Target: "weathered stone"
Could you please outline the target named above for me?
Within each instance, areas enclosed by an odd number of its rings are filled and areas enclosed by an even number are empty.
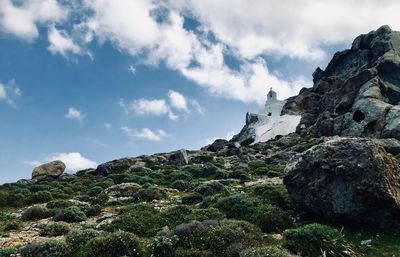
[[[227,140],[223,139],[217,139],[211,144],[206,146],[201,150],[213,152],[218,152],[222,150],[227,146],[228,142]]]
[[[400,52],[400,32],[393,31],[387,26],[383,26],[377,30],[357,37],[354,41],[351,49],[336,53],[325,70],[317,69],[313,75],[314,79],[314,84],[312,88],[302,89],[299,95],[288,99],[281,114],[295,114],[303,116],[296,131],[303,135],[320,136],[330,136],[334,135],[383,138],[395,138],[400,139]]]
[[[168,157],[168,161],[167,163],[171,165],[182,166],[187,165],[189,162],[189,158],[186,150],[185,149],[181,149],[181,150],[174,152]]]
[[[132,158],[123,158],[121,159],[115,160],[98,165],[98,166],[94,172],[94,174],[101,175],[106,175],[112,173],[121,173],[127,171],[132,166],[136,164],[137,160],[138,159]]]
[[[140,189],[141,189],[141,186],[135,183],[122,183],[110,187],[104,190],[105,193],[110,196],[115,197],[127,197],[131,196],[135,193]]]
[[[65,170],[66,166],[62,161],[57,160],[39,166],[35,168],[32,172],[32,179],[33,179],[41,177],[51,177],[56,178],[62,175]]]
[[[287,174],[284,178],[284,183],[293,199],[299,206],[314,215],[323,217],[330,220],[351,221],[373,224],[386,225],[400,222],[400,165],[392,155],[387,153],[381,145],[374,140],[359,138],[335,138],[313,147],[303,153],[294,161],[289,164],[286,169]]]

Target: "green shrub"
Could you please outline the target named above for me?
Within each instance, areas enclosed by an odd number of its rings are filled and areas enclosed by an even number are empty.
[[[182,248],[178,248],[175,252],[173,256],[176,257],[215,257],[215,255],[209,250],[201,250],[193,248],[189,249]]]
[[[272,232],[281,232],[288,228],[290,228],[293,224],[291,219],[289,215],[284,211],[278,207],[270,205],[264,205],[258,206],[256,211],[253,216],[251,221],[259,227],[260,227],[262,231],[267,233]]]
[[[228,220],[217,221],[213,220],[210,220],[201,222],[195,221],[177,226],[175,230],[165,233],[164,236],[177,236],[179,240],[176,246],[190,251],[196,249],[202,251],[210,251],[215,256],[228,256],[228,251],[230,256],[237,256],[241,250],[261,242],[262,236],[261,231],[254,225],[244,221]],[[187,255],[190,256],[198,256],[196,255]],[[236,252],[232,251],[234,248]]]
[[[71,250],[71,255],[74,256],[84,256],[84,247],[87,242],[91,239],[96,237],[102,235],[102,232],[94,229],[77,229],[69,232],[66,236],[66,242]]]
[[[194,189],[194,191],[203,195],[203,196],[207,196],[212,195],[219,193],[226,194],[228,193],[228,191],[224,185],[217,181],[213,181],[211,182],[205,183],[198,186]]]
[[[87,216],[86,215],[79,207],[75,206],[70,206],[60,211],[55,215],[54,220],[57,221],[64,221],[69,223],[80,222],[86,220]]]
[[[95,186],[91,188],[87,191],[87,195],[91,197],[94,197],[100,194],[103,190],[103,188],[99,186]]]
[[[214,208],[206,208],[204,209],[193,209],[191,213],[187,216],[187,220],[190,221],[194,221],[194,220],[198,221],[213,220],[221,220],[225,218],[226,218],[224,214],[219,211],[218,209]]]
[[[12,247],[10,248],[6,248],[0,249],[0,257],[8,257],[13,256],[17,254],[18,250],[17,248]]]
[[[49,241],[44,241],[37,243],[29,244],[26,246],[20,249],[20,251],[21,257],[64,257],[69,255],[69,250],[67,245],[64,241],[54,240],[47,240]]]
[[[52,194],[48,191],[40,191],[31,195],[29,201],[31,203],[44,203],[49,201],[53,199],[53,198]]]
[[[93,205],[105,205],[108,201],[111,198],[105,193],[103,192],[97,195],[93,198],[90,199],[90,203]]]
[[[100,236],[93,238],[89,240],[85,247],[85,256],[90,257],[120,257],[124,256],[131,257],[140,257],[145,256],[144,251],[138,238],[134,234],[126,232],[121,231],[108,235]]]
[[[179,205],[168,209],[167,210],[163,212],[163,216],[168,222],[170,226],[174,227],[182,223],[189,222],[188,217],[192,212],[191,208],[185,205]]]
[[[255,206],[254,201],[243,193],[239,193],[232,196],[222,198],[218,200],[216,205],[215,206],[224,213],[227,217],[228,218],[248,220],[250,217],[255,211]]]
[[[284,232],[284,241],[283,246],[292,252],[303,256],[316,257],[323,255],[329,257],[343,257],[352,256],[352,251],[350,245],[346,242],[342,233],[335,229],[328,226],[315,223],[294,229],[289,229]]]
[[[109,231],[116,231],[121,230],[134,233],[137,235],[142,236],[148,237],[153,236],[165,226],[167,225],[166,219],[164,219],[159,211],[150,205],[146,204],[139,204],[124,212],[109,224],[103,225],[102,229]]]
[[[189,205],[191,205],[199,203],[203,201],[203,196],[199,193],[194,192],[190,192],[182,196],[181,200],[182,202],[182,204]]]
[[[291,205],[292,201],[285,186],[283,185],[262,184],[255,187],[254,190],[255,195],[259,196],[264,202],[271,204],[276,205],[283,208],[287,208]]]
[[[175,257],[174,252],[177,241],[178,243],[178,238],[175,236],[168,237],[162,236],[156,236],[150,243],[148,247],[149,248],[151,253],[156,257]]]
[[[30,207],[22,212],[21,217],[22,220],[37,220],[47,218],[52,216],[52,212],[50,210],[43,206],[39,205],[35,205],[31,207]]]
[[[18,220],[10,220],[12,221],[8,221],[4,223],[4,231],[7,231],[16,230],[20,229],[21,225],[21,222]]]
[[[268,257],[266,256],[275,257],[289,257],[291,256],[287,251],[276,246],[266,246],[262,247],[254,247],[246,249],[240,253],[240,257]]]
[[[133,196],[133,198],[136,202],[145,201],[160,200],[166,198],[166,192],[162,189],[158,187],[154,186],[151,186],[147,188],[143,188],[137,191]]]
[[[188,181],[184,180],[175,180],[175,181],[171,183],[171,187],[175,189],[177,189],[181,191],[188,189],[190,187],[190,183]]]
[[[40,236],[48,237],[52,237],[59,236],[67,234],[70,230],[70,226],[67,223],[63,222],[57,222],[55,223],[49,224],[44,227],[40,232]]]
[[[192,174],[186,171],[175,171],[170,174],[170,181],[172,182],[178,180],[180,180],[191,181],[193,177]]]
[[[50,201],[46,204],[47,208],[52,209],[63,209],[72,205],[73,205],[72,203],[66,200],[58,199]]]

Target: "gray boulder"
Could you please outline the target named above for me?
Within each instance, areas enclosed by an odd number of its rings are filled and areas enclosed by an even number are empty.
[[[180,149],[182,150],[176,151],[174,152],[167,157],[168,159],[167,163],[171,165],[174,165],[179,167],[187,165],[189,162],[189,158],[186,150],[184,149]]]
[[[122,183],[110,187],[106,189],[105,190],[104,192],[108,195],[114,197],[127,197],[131,196],[135,193],[140,189],[141,189],[141,186],[135,183]]]
[[[335,138],[313,147],[303,153],[295,160],[287,165],[284,181],[290,195],[299,207],[314,215],[333,221],[351,221],[379,225],[387,225],[400,222],[400,166],[393,155],[387,153],[381,145],[375,140],[363,138]]]
[[[56,178],[62,175],[65,170],[66,166],[62,161],[57,160],[39,166],[35,168],[32,172],[32,179],[38,178],[41,177],[51,177]]]

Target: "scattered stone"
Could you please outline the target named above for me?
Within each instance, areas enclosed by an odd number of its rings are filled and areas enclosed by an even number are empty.
[[[135,183],[122,183],[110,187],[104,190],[104,192],[108,195],[112,197],[127,197],[131,196],[135,193],[140,189],[141,189],[141,186]]]
[[[299,206],[314,215],[330,220],[351,221],[379,225],[387,225],[400,222],[400,168],[395,158],[373,140],[360,138],[334,138],[329,141],[313,147],[303,153],[295,160],[287,165],[286,170],[287,174],[284,178],[284,183],[293,199]]]
[[[43,164],[35,168],[32,173],[32,179],[38,178],[41,177],[51,177],[56,178],[62,175],[65,170],[66,166],[62,161],[57,160],[44,164]]]
[[[181,149],[181,150],[174,152],[168,157],[168,164],[173,165],[175,165],[179,167],[187,165],[189,162],[189,158],[186,150],[185,149]]]

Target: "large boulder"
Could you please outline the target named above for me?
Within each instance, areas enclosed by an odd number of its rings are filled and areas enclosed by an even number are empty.
[[[294,161],[288,164],[284,181],[289,193],[299,207],[312,214],[329,220],[342,222],[351,221],[379,225],[386,225],[400,222],[400,165],[393,155],[387,153],[377,140],[362,138],[334,138],[315,146],[304,152]]]
[[[62,161],[57,160],[39,166],[35,168],[32,172],[32,179],[38,178],[41,177],[51,177],[56,178],[62,175],[65,170],[66,166]]]
[[[172,165],[174,165],[180,167],[187,165],[189,163],[189,159],[187,151],[184,149],[182,149],[171,153],[168,157],[168,159],[167,164]]]
[[[325,70],[318,68],[313,75],[313,88],[303,88],[298,95],[288,99],[281,114],[294,114],[303,116],[296,130],[303,135],[320,136],[331,136],[335,135],[346,136],[384,138],[393,138],[400,139],[400,32],[393,31],[387,26],[383,26],[377,30],[360,36],[355,39],[350,49],[336,53]]]

